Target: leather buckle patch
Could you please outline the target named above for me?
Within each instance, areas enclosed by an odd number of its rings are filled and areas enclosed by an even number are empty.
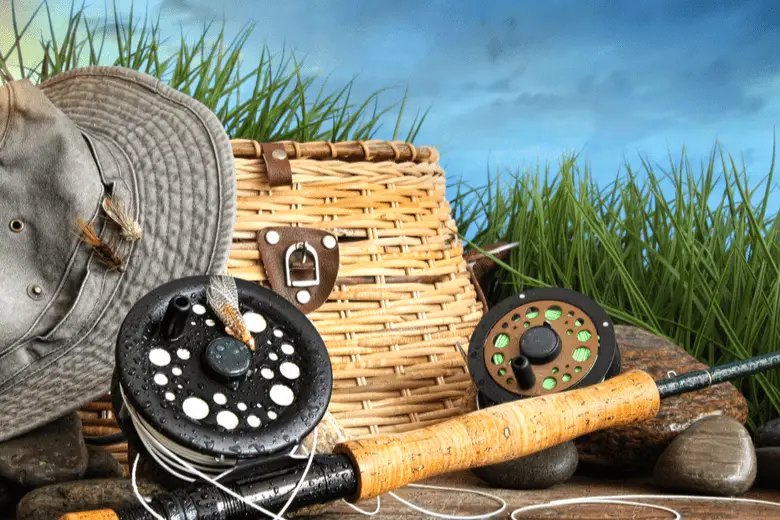
[[[262,263],[272,289],[298,307],[302,312],[307,313],[317,309],[325,302],[332,291],[338,275],[339,265],[339,251],[337,238],[327,231],[297,227],[271,227],[261,231],[257,240]]]

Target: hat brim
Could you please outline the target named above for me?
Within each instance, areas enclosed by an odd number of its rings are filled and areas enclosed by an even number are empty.
[[[166,282],[186,276],[223,273],[226,268],[236,216],[236,180],[230,141],[217,117],[203,104],[142,73],[117,67],[89,67],[60,74],[39,85],[43,93],[79,127],[84,134],[108,145],[99,147],[95,153],[97,162],[117,164],[132,171],[121,173],[133,195],[134,209],[143,228],[143,238],[132,245],[125,272],[115,277],[111,287],[103,288],[105,299],[99,313],[92,313],[92,322],[83,325],[68,347],[0,395],[0,409],[8,410],[0,419],[0,430],[4,439],[20,435],[82,406],[108,392],[113,369],[116,334],[129,309],[147,293]]]

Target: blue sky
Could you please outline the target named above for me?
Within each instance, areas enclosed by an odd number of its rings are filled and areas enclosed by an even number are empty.
[[[225,19],[232,32],[251,20],[256,26],[248,50],[266,44],[273,50],[292,49],[305,60],[305,72],[328,74],[334,88],[356,77],[355,93],[364,95],[386,86],[399,86],[386,100],[397,100],[408,85],[410,114],[430,107],[430,114],[417,142],[438,146],[451,179],[461,177],[478,185],[490,167],[522,168],[546,160],[556,162],[563,152],[578,150],[598,175],[612,181],[624,159],[637,165],[639,153],[668,166],[667,153],[677,156],[684,144],[696,166],[718,139],[736,157],[742,155],[751,178],[760,179],[769,169],[774,128],[780,117],[780,0],[730,1],[687,0],[530,2],[506,0],[478,1],[340,1],[291,0],[274,2],[250,0],[148,0],[149,13],[160,13],[164,30],[175,39],[181,26],[194,33],[204,21]],[[89,15],[103,18],[103,1],[88,6]],[[67,11],[70,1],[50,0],[50,6]],[[0,30],[9,24],[0,4]],[[25,10],[36,4],[18,0]],[[392,132],[393,121],[387,121],[386,132]]]

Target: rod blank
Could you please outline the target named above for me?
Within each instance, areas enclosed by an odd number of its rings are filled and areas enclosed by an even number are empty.
[[[754,374],[773,368],[780,367],[780,352],[773,352],[767,354],[705,369],[691,372],[657,381],[659,394],[662,399],[667,397],[698,390],[713,385]]]

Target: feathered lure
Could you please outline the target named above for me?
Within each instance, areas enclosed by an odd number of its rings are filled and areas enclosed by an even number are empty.
[[[92,223],[87,222],[81,218],[76,218],[81,232],[81,240],[90,246],[99,259],[104,263],[111,268],[121,272],[125,272],[125,265],[123,259],[119,256],[111,245],[105,242],[98,236],[93,227]]]
[[[226,333],[246,344],[254,351],[255,347],[255,342],[248,328],[240,311],[237,288],[233,277],[221,275],[211,276],[206,292],[208,305],[224,324]]]
[[[104,211],[109,217],[113,221],[121,228],[121,235],[125,240],[134,241],[140,240],[142,236],[142,229],[139,223],[133,218],[129,209],[121,200],[116,197],[106,197],[103,202],[102,206]]]

